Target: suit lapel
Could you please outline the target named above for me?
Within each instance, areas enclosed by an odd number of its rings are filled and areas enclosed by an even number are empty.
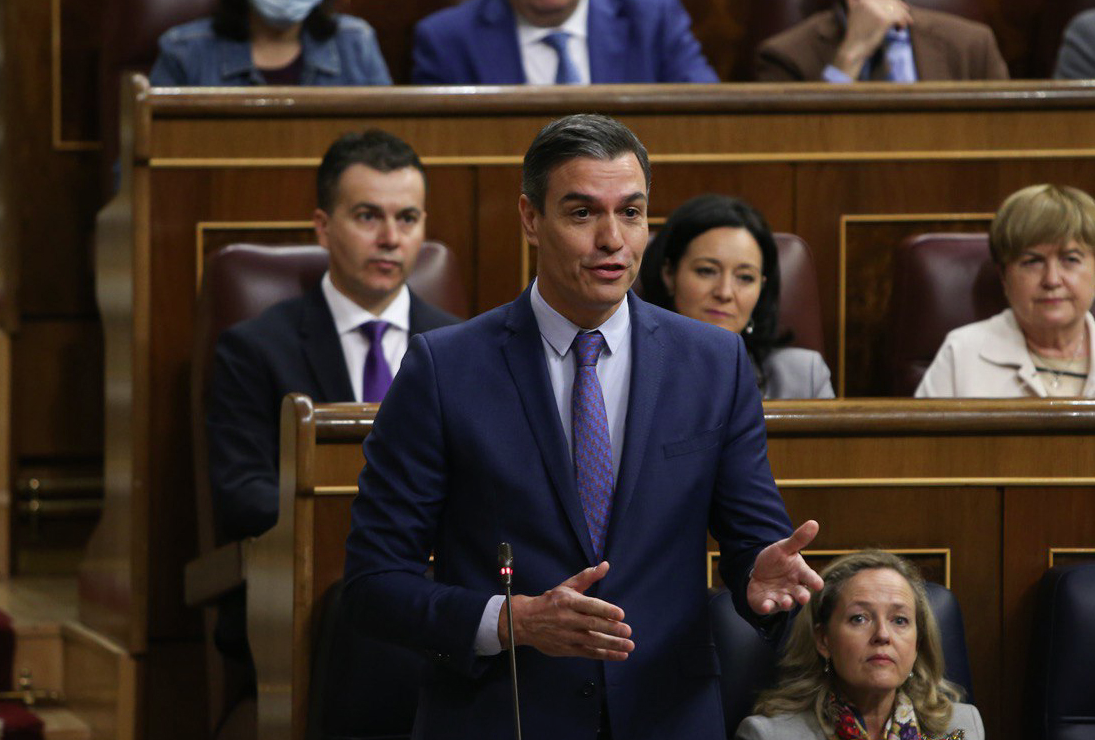
[[[473,62],[476,66],[477,79],[483,84],[524,84],[526,80],[518,46],[515,17],[507,0],[485,0],[481,3],[477,17],[478,32],[473,42],[477,50],[473,55]]]
[[[567,517],[588,561],[594,563],[595,555],[576,487],[573,465],[567,446],[545,361],[543,343],[531,306],[530,291],[526,290],[512,305],[505,325],[512,333],[503,345],[502,350],[526,416],[547,470]]]
[[[318,287],[306,293],[300,328],[303,351],[324,398],[314,399],[318,402],[354,401],[354,395],[340,341],[329,309],[321,291]]]
[[[649,431],[655,423],[655,413],[665,367],[665,349],[657,334],[658,324],[652,309],[632,292],[627,296],[631,314],[632,360],[625,436],[620,471],[614,495],[610,525],[605,547],[606,557],[613,548],[620,534],[626,530],[626,516],[633,499],[643,463],[646,458]]]
[[[917,74],[917,79],[921,81],[943,80],[952,79],[953,76],[948,68],[947,61],[946,44],[936,35],[931,20],[918,13],[912,9],[914,23],[910,30],[910,37]]]
[[[617,83],[628,82],[626,72],[632,68],[627,59],[630,33],[629,22],[620,14],[616,0],[599,0],[588,4],[587,39],[590,67],[590,78],[592,83]]]

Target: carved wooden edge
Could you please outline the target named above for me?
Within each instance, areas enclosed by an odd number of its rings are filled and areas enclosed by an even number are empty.
[[[1051,399],[858,399],[823,401],[767,401],[764,406],[767,428],[770,435],[810,434],[817,435],[891,433],[917,434],[929,432],[934,434],[997,433],[1029,432],[1034,433],[1095,433],[1095,401]]]
[[[315,416],[316,438],[327,442],[348,441],[361,441],[371,431],[376,413],[379,409],[379,404],[335,403],[337,404],[323,404],[315,406]]]
[[[122,740],[135,740],[142,735],[138,720],[143,682],[139,680],[141,671],[140,663],[122,646],[76,622],[64,622],[61,632],[62,644],[63,680],[62,691],[65,698],[65,707],[87,724],[92,737]]]
[[[291,394],[283,400],[281,415],[279,490],[279,515],[274,528],[249,543],[245,551],[244,566],[247,589],[247,614],[248,634],[256,669],[257,689],[258,736],[266,740],[286,740],[302,736],[294,733],[294,727],[304,728],[304,718],[296,716],[295,706],[306,700],[308,688],[307,643],[298,643],[298,615],[295,608],[299,585],[301,572],[311,561],[311,553],[295,553],[295,548],[311,531],[310,523],[298,521],[297,494],[314,488],[315,415],[311,399],[301,394]],[[294,656],[301,659],[294,665]]]
[[[823,83],[772,84],[768,83],[617,85],[595,85],[570,88],[513,86],[490,86],[335,88],[150,88],[149,98],[155,117],[192,117],[238,115],[242,106],[258,117],[373,115],[382,110],[384,116],[428,115],[467,116],[507,114],[557,114],[567,109],[618,114],[717,112],[782,112],[1030,109],[1037,110],[1095,107],[1095,84],[1091,81],[1003,81],[999,82],[925,82],[910,86],[897,86],[887,83],[862,83],[852,86],[836,86]],[[147,88],[147,78],[138,76]]]
[[[151,117],[146,102],[147,81],[123,79],[119,122],[121,187],[96,219],[95,290],[104,332],[104,373],[105,393],[104,508],[80,566],[80,615],[93,628],[120,641],[137,654],[147,650],[148,632],[149,565],[148,561],[149,471],[150,328],[149,247],[150,221],[147,167],[134,166],[139,146],[146,150]]]

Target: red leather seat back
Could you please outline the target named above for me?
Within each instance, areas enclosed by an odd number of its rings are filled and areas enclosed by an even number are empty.
[[[889,336],[891,387],[892,395],[911,396],[948,332],[963,325],[988,318],[1007,307],[998,271],[990,255],[987,233],[941,233],[911,236],[900,244],[894,256],[894,273]]]
[[[779,308],[780,334],[789,329],[793,334],[791,345],[824,353],[824,341],[815,268],[809,246],[797,235],[786,233],[774,233],[779,256],[781,286]]]

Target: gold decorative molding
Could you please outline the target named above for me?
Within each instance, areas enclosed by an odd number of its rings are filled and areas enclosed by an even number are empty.
[[[1010,486],[1047,487],[1095,486],[1095,477],[1062,477],[1058,478],[1034,477],[970,477],[957,476],[951,477],[864,478],[834,478],[798,479],[794,478],[776,479],[777,488],[854,488],[877,487],[883,488],[906,487],[987,487]]]
[[[846,360],[847,285],[847,234],[849,224],[878,223],[897,223],[955,221],[992,221],[993,213],[915,213],[913,214],[842,214],[840,219],[839,234],[838,315],[838,365],[837,374],[838,380],[836,392],[838,398],[845,398]]]
[[[206,232],[214,230],[252,230],[256,231],[281,230],[287,231],[313,228],[313,221],[199,221],[196,225],[196,250],[195,254],[196,292],[200,292],[201,288],[204,264],[204,244]]]
[[[1050,547],[1048,550],[1048,567],[1052,569],[1055,565],[1056,556],[1061,555],[1090,555],[1095,561],[1095,548],[1078,548],[1056,547]]]
[[[66,152],[89,151],[97,151],[102,149],[102,141],[63,140],[62,127],[62,26],[61,22],[62,12],[61,0],[51,0],[50,26],[51,30],[51,122],[52,144],[54,150]]]
[[[942,556],[944,563],[944,585],[947,589],[951,589],[951,548],[882,548],[885,552],[904,557]],[[853,549],[811,550],[802,550],[801,553],[804,558],[817,557],[833,558],[860,551],[860,547]],[[707,582],[708,588],[712,587],[715,560],[719,557],[719,553],[715,551],[707,551]]]
[[[652,164],[751,164],[885,162],[1008,160],[1037,159],[1080,159],[1095,158],[1095,149],[1077,149],[1041,150],[982,150],[948,152],[935,150],[914,151],[814,152],[786,152],[740,153],[711,152],[649,155]],[[313,157],[287,158],[211,157],[203,158],[167,157],[152,157],[149,162],[150,167],[162,169],[181,168],[223,168],[317,167],[321,159]],[[521,166],[523,155],[462,155],[458,156],[422,156],[421,160],[425,166]]]

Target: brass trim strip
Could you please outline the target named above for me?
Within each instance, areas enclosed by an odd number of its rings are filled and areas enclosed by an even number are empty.
[[[1080,149],[941,151],[936,150],[887,152],[883,151],[843,152],[691,153],[650,155],[650,161],[655,164],[750,163],[818,163],[938,161],[959,161],[1027,159],[1072,159],[1095,158],[1095,149]],[[149,167],[162,169],[181,168],[222,168],[317,167],[321,159],[312,157],[289,158],[171,157],[151,157]],[[523,157],[519,155],[471,155],[461,156],[439,155],[421,157],[423,164],[429,166],[502,166],[521,165]]]
[[[356,495],[358,491],[357,486],[343,485],[335,485],[333,486],[316,486],[313,492],[313,496],[335,496]]]
[[[947,589],[951,589],[951,548],[901,548],[895,549],[883,548],[885,552],[901,556],[932,555],[942,555],[944,559],[944,585]],[[847,554],[861,551],[857,549],[834,549],[832,550],[801,550],[802,556],[836,557]],[[720,552],[708,550],[707,554],[707,585],[710,589],[713,585],[714,559],[719,556]]]
[[[775,479],[778,488],[823,488],[827,487],[852,488],[878,487],[883,488],[906,487],[962,487],[1035,486],[1058,487],[1083,486],[1095,486],[1095,477],[1053,477],[955,477],[866,478]]]
[[[911,214],[842,214],[840,218],[838,260],[838,352],[837,385],[836,394],[838,398],[845,398],[846,392],[845,386],[847,370],[846,366],[847,286],[847,224],[888,223],[905,223],[921,221],[961,221],[978,220],[991,221],[995,214],[990,213],[913,213]]]
[[[205,231],[217,229],[266,230],[293,230],[313,227],[313,221],[242,221],[238,222],[226,221],[199,221],[195,226],[196,242],[195,272],[196,276],[196,292],[200,293],[204,266],[204,245]]]
[[[1095,556],[1095,548],[1078,548],[1056,547],[1050,547],[1048,550],[1048,567],[1052,569],[1055,565],[1055,556],[1058,554],[1064,555],[1069,554],[1089,554]]]
[[[51,132],[52,147],[56,151],[70,152],[81,151],[97,151],[103,148],[102,141],[82,140],[64,140],[62,134],[62,124],[61,117],[62,97],[61,93],[62,81],[61,58],[62,54],[61,23],[61,15],[62,11],[61,0],[51,0],[50,22],[51,48]]]

